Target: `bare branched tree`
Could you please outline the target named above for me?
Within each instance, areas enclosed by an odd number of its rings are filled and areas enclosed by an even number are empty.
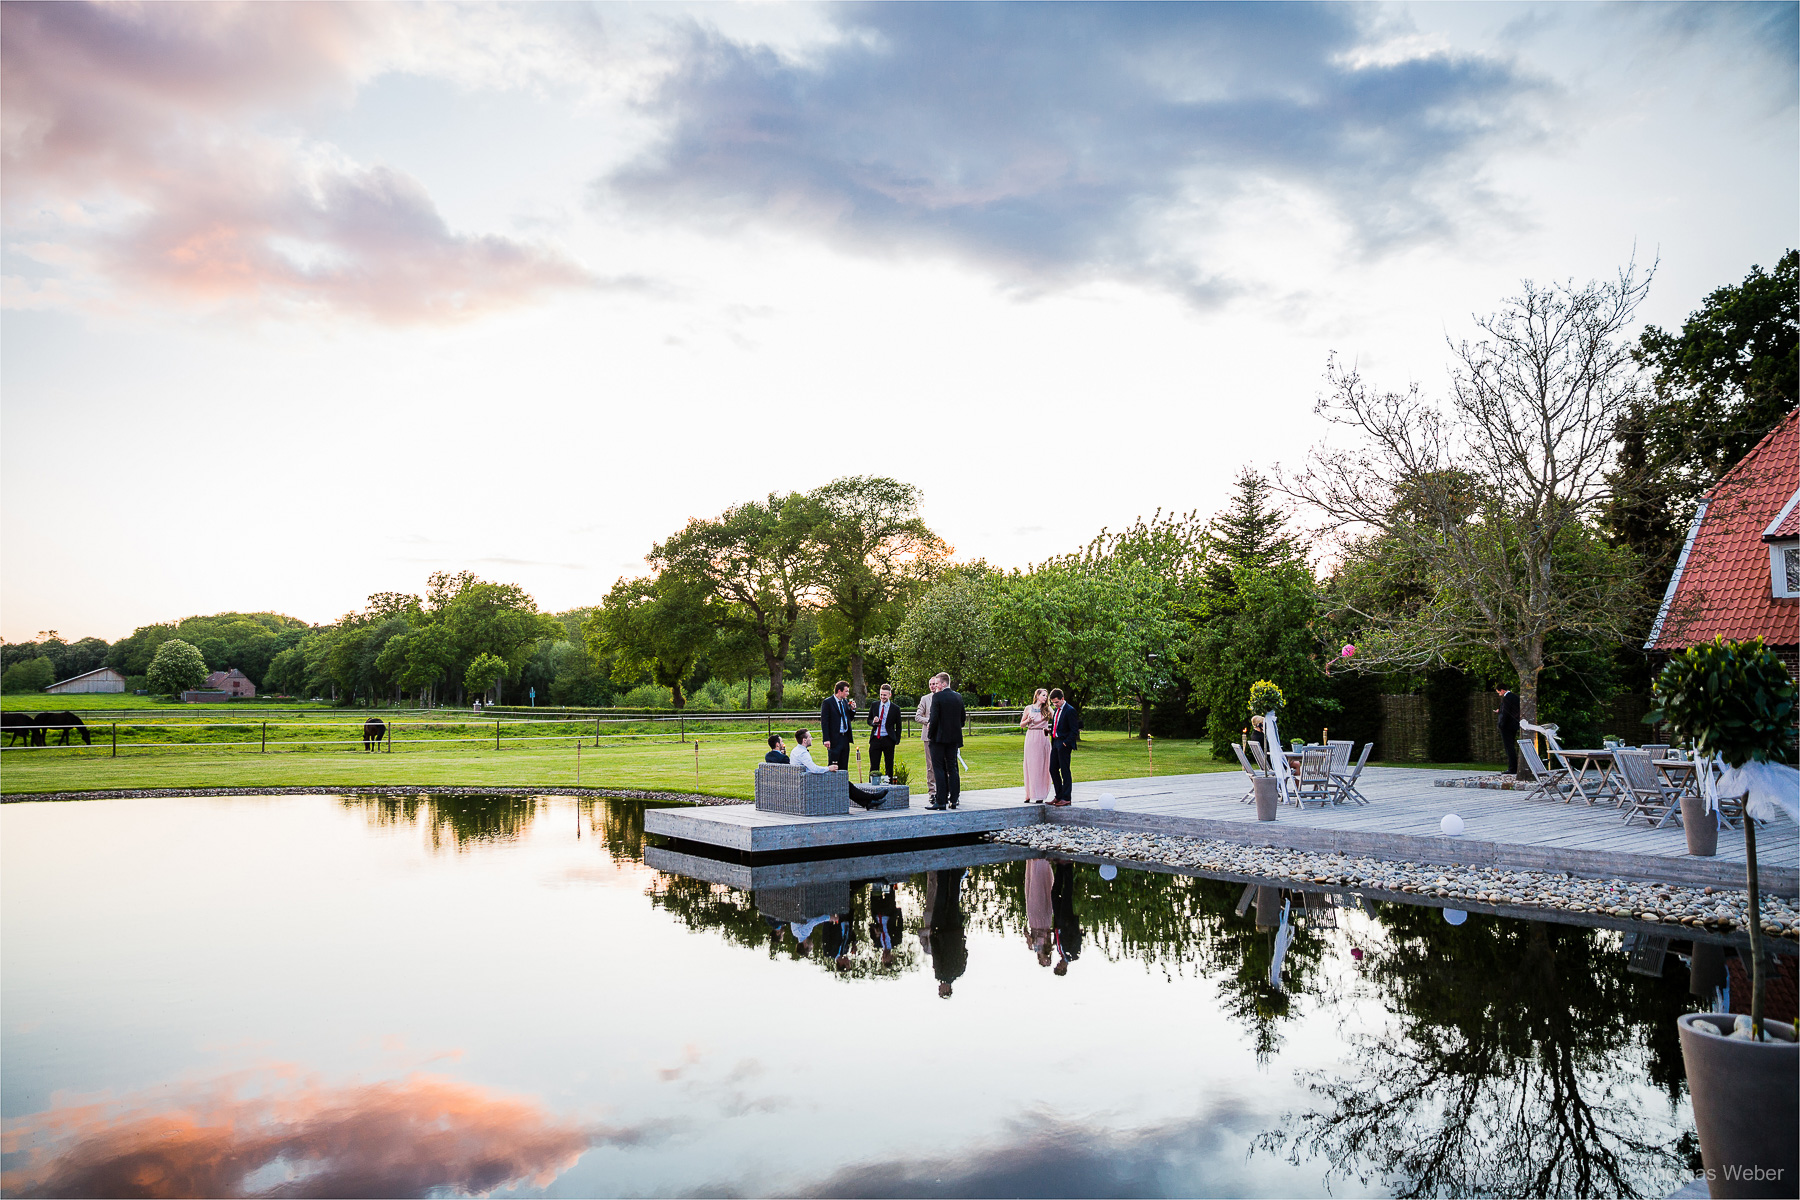
[[[1546,640],[1556,633],[1624,640],[1639,606],[1630,602],[1637,584],[1627,561],[1592,537],[1593,521],[1608,498],[1613,432],[1638,387],[1629,346],[1621,336],[1648,289],[1654,269],[1641,275],[1631,263],[1613,281],[1540,287],[1530,282],[1497,313],[1477,320],[1481,338],[1452,345],[1458,359],[1447,404],[1428,398],[1415,383],[1403,392],[1379,392],[1334,357],[1327,371],[1331,389],[1316,411],[1358,435],[1352,447],[1316,447],[1298,477],[1279,480],[1283,492],[1317,508],[1337,530],[1363,536],[1362,545],[1406,559],[1425,583],[1410,604],[1349,606],[1366,624],[1366,642],[1356,659],[1359,668],[1423,668],[1471,651],[1496,651],[1518,673],[1522,716],[1534,721]]]

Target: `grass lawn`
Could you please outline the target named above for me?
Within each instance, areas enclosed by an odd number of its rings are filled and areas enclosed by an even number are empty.
[[[365,753],[357,748],[306,751],[203,746],[175,749],[122,748],[116,759],[98,737],[93,748],[7,753],[0,757],[0,790],[9,795],[63,791],[143,788],[416,785],[539,787],[576,785],[575,741],[514,744],[500,750],[467,744],[409,745],[403,740],[393,753]],[[581,753],[581,785],[683,791],[751,799],[754,767],[766,749],[761,733],[672,741],[603,742],[597,751],[590,735]],[[1146,744],[1124,733],[1088,733],[1073,760],[1077,782],[1150,775]],[[964,788],[1022,787],[1020,735],[975,736],[965,748]],[[1154,745],[1156,774],[1166,775],[1238,769],[1213,760],[1207,742],[1159,740]],[[924,793],[923,755],[916,737],[901,742],[897,759],[908,766],[916,793]]]

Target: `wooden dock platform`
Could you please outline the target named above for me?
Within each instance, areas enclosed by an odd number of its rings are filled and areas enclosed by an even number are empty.
[[[872,847],[925,839],[965,836],[1051,821],[1425,862],[1489,864],[1592,876],[1742,888],[1745,879],[1743,834],[1722,830],[1716,858],[1689,857],[1680,827],[1625,826],[1616,808],[1526,799],[1518,792],[1433,786],[1441,771],[1409,768],[1368,768],[1359,785],[1370,805],[1299,809],[1284,805],[1277,822],[1257,823],[1252,806],[1238,802],[1248,785],[1241,771],[1077,783],[1072,808],[1023,805],[1021,788],[964,792],[961,810],[940,813],[919,807],[899,812],[809,818],[761,812],[749,805],[654,809],[645,813],[645,832],[754,856],[833,848]],[[1758,831],[1759,873],[1764,887],[1776,895],[1800,896],[1800,830],[1779,821]],[[1438,821],[1450,811],[1464,818],[1466,832],[1456,839],[1441,835]],[[1098,807],[1102,792],[1116,797],[1111,812]]]

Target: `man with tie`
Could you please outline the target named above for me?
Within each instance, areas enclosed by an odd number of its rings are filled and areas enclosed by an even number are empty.
[[[848,682],[840,681],[834,686],[834,695],[823,702],[821,712],[821,729],[828,742],[828,762],[845,771],[849,770],[850,747],[853,740],[852,724],[856,718],[855,704],[849,697],[850,686]]]
[[[891,685],[881,685],[877,707],[871,712],[870,723],[871,730],[870,771],[888,777],[893,776],[895,749],[900,738],[902,717],[899,708],[893,701],[893,694]],[[882,770],[884,756],[886,769]]]
[[[963,697],[952,689],[950,677],[943,672],[933,678],[938,687],[932,700],[928,738],[934,749],[937,787],[934,802],[927,807],[939,810],[959,808],[960,795],[960,767],[958,755],[963,742],[963,728],[966,722],[966,711]]]
[[[1052,712],[1050,769],[1055,796],[1052,806],[1069,806],[1072,802],[1071,754],[1079,742],[1080,725],[1078,711],[1066,701],[1061,689],[1053,689],[1049,695]]]

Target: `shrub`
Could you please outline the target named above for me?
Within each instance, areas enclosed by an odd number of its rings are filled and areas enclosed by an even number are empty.
[[[668,710],[672,708],[672,693],[669,687],[653,684],[643,684],[615,697],[614,707],[629,709],[657,709]]]
[[[0,678],[0,691],[8,693],[31,692],[39,691],[55,682],[54,664],[49,657],[41,656],[13,664]]]

